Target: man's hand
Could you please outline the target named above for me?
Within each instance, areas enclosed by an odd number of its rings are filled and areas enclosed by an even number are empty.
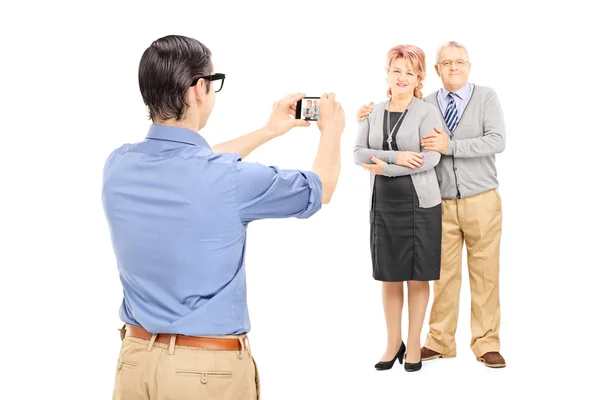
[[[311,125],[308,121],[300,119],[295,119],[296,103],[306,95],[302,93],[296,93],[287,96],[278,101],[273,104],[271,116],[263,128],[274,137],[280,136],[286,133],[294,127],[307,127]]]
[[[373,163],[375,164],[367,164],[363,163],[362,166],[368,171],[374,173],[378,175],[382,175],[383,173],[383,167],[386,163],[375,157],[370,157],[371,161],[375,162]]]
[[[436,151],[442,154],[446,154],[448,142],[448,136],[445,132],[438,128],[434,128],[435,133],[429,133],[424,136],[420,146],[425,150]]]
[[[367,105],[364,105],[358,110],[357,115],[357,120],[359,123],[363,121],[372,111],[372,105],[375,103],[371,102]]]
[[[345,126],[345,114],[343,109],[339,102],[336,101],[336,97],[334,93],[324,93],[320,99],[320,115],[317,121],[317,125],[322,134],[331,135],[341,135]]]

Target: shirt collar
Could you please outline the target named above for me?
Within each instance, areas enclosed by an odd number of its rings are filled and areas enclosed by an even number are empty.
[[[151,124],[146,138],[150,139],[171,141],[176,142],[184,143],[196,146],[204,147],[210,149],[210,145],[206,141],[201,135],[189,129],[155,124]]]
[[[470,83],[468,83],[454,93],[454,94],[462,100],[466,99],[469,93],[470,87]],[[444,87],[440,90],[442,90],[442,98],[445,99],[448,95],[450,92]]]

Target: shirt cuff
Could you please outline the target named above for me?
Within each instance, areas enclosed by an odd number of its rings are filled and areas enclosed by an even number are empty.
[[[308,184],[309,190],[309,195],[308,204],[305,210],[304,210],[299,214],[295,217],[301,219],[306,219],[310,217],[320,210],[322,206],[322,183],[319,177],[314,172],[308,171],[299,171],[305,178]]]
[[[446,155],[452,155],[454,154],[454,150],[455,142],[454,140],[449,140],[447,144],[446,153]]]
[[[400,152],[398,151],[389,151],[389,156],[388,160],[383,160],[390,164],[396,164],[397,159]]]
[[[382,170],[382,175],[386,176],[387,177],[391,177],[391,168],[390,164],[387,164],[387,163],[383,165]]]

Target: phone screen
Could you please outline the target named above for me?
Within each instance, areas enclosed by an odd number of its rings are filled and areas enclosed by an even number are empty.
[[[320,115],[319,105],[320,99],[319,97],[306,97],[297,102],[296,107],[296,119],[302,119],[310,121],[317,121]]]

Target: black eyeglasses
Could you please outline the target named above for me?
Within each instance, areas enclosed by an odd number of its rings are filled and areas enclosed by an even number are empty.
[[[194,79],[191,84],[191,87],[195,86],[200,79],[204,79],[210,82],[213,82],[214,88],[215,93],[220,91],[223,88],[224,82],[226,75],[222,73],[217,73],[212,75],[199,77]]]

